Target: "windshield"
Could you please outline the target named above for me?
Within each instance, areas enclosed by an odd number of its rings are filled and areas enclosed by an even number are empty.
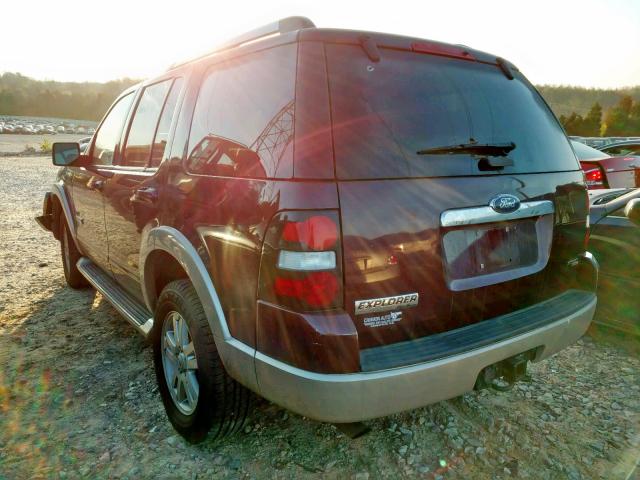
[[[514,144],[515,148],[506,154],[514,162],[489,173],[527,173],[578,170],[578,164],[563,131],[540,96],[517,72],[515,80],[510,80],[494,65],[410,52],[382,49],[380,63],[371,62],[359,46],[341,45],[327,45],[327,52],[337,172],[340,178],[351,179],[467,175],[489,174],[477,166],[481,157],[492,154],[475,151],[421,155],[417,153],[445,146],[467,144],[489,145]]]
[[[589,146],[580,142],[572,140],[571,143],[576,155],[580,161],[585,160],[598,160],[610,157],[610,155]]]

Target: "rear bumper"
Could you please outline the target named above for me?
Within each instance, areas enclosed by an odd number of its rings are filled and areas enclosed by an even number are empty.
[[[454,355],[409,366],[376,371],[348,374],[321,374],[300,369],[274,359],[259,352],[255,356],[255,369],[259,394],[288,409],[313,419],[336,423],[354,422],[388,415],[455,397],[473,389],[480,370],[490,365],[523,352],[536,349],[535,361],[539,361],[554,354],[578,340],[585,332],[591,323],[597,303],[596,295],[584,292],[587,297],[580,307],[539,327],[490,344]],[[550,301],[563,302],[563,294]]]

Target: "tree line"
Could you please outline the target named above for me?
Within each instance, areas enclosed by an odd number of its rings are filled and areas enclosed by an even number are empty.
[[[640,101],[636,101],[629,95],[625,95],[620,98],[617,104],[609,108],[603,116],[603,110],[601,106],[598,102],[594,103],[587,114],[583,116],[574,112],[567,116],[561,114],[559,118],[568,135],[587,136],[640,136]]]
[[[15,73],[5,73],[0,76],[0,115],[51,117],[95,121],[100,120],[117,95],[130,86],[139,81],[127,78],[104,83],[90,82],[79,83],[73,82],[40,81]],[[590,89],[580,87],[544,85],[537,87],[561,122],[569,135],[592,136],[631,136],[640,135],[640,86],[622,89]]]
[[[125,89],[138,81],[126,78],[105,83],[89,82],[80,83],[72,82],[43,81],[35,80],[17,73],[5,73],[0,76],[0,115],[47,117],[97,121],[101,119],[105,112],[117,96]]]

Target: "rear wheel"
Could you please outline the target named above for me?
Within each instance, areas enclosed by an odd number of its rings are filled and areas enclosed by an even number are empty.
[[[80,272],[76,265],[81,256],[70,233],[67,223],[64,217],[60,218],[60,238],[61,254],[65,278],[68,285],[75,289],[83,288],[88,286],[88,282]]]
[[[155,313],[156,329],[154,341],[154,361],[157,381],[166,412],[174,428],[189,442],[197,443],[205,439],[210,429],[214,438],[226,436],[241,428],[249,411],[251,400],[251,393],[227,374],[217,351],[213,337],[203,309],[195,290],[188,280],[177,280],[167,285],[161,293]]]

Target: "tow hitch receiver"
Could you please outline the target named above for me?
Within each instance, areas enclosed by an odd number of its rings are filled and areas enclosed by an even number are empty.
[[[507,390],[513,387],[514,383],[524,378],[527,374],[527,367],[528,361],[534,358],[535,350],[530,350],[488,366],[483,369],[478,376],[474,389],[479,390],[490,387],[500,390]]]

